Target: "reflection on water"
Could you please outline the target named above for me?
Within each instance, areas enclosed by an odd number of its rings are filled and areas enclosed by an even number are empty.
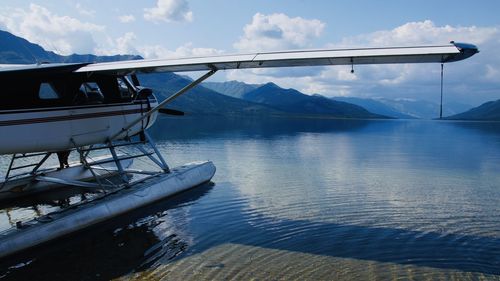
[[[500,124],[426,121],[397,121],[322,120],[252,119],[235,120],[199,118],[162,118],[151,132],[173,166],[195,160],[212,159],[218,168],[212,188],[201,188],[155,205],[68,239],[21,254],[0,264],[0,274],[6,279],[24,279],[35,274],[42,279],[86,279],[135,278],[208,280],[215,279],[397,279],[500,279]]]
[[[0,274],[4,279],[21,280],[106,280],[122,276],[134,271],[140,271],[147,268],[160,258],[167,260],[173,259],[185,251],[192,242],[189,233],[185,231],[186,224],[189,220],[188,210],[190,205],[203,196],[213,188],[209,183],[177,196],[171,200],[162,201],[120,217],[77,234],[11,257],[0,264]]]

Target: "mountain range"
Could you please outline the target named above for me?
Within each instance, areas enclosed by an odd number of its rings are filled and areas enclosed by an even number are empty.
[[[229,96],[236,98],[242,99],[244,94],[254,90],[263,85],[255,84],[247,84],[243,82],[232,80],[234,81],[220,82],[203,82],[203,86],[210,89],[223,94]]]
[[[379,100],[373,99],[364,98],[348,97],[333,97],[332,100],[342,101],[358,105],[370,111],[375,113],[400,119],[413,119],[420,118],[420,116],[417,116],[403,113],[402,111],[398,110],[391,105],[389,105]]]
[[[207,82],[192,89],[190,93],[180,97],[170,104],[171,108],[175,107],[190,114],[205,114],[229,116],[273,116],[277,115],[282,116],[320,117],[335,118],[419,118],[430,119],[438,117],[438,105],[430,102],[405,99],[367,99],[347,97],[339,97],[329,98],[319,95],[306,95],[294,89],[284,89],[273,83],[269,83],[261,85],[251,84],[235,81],[226,82]],[[92,54],[82,55],[75,54],[64,56],[45,50],[40,46],[8,32],[0,30],[0,64],[18,64],[52,62],[64,62],[68,63],[85,62],[105,62],[123,60],[141,59],[142,57],[134,55],[97,56]],[[444,105],[444,116],[452,115],[447,119],[500,120],[500,101],[492,101],[484,104],[461,114],[457,114],[471,107],[467,105],[450,103]],[[170,73],[159,73],[155,74],[141,75],[142,84],[154,89],[160,100],[193,81],[188,77]]]
[[[89,54],[85,55],[81,55],[75,54],[67,56],[59,55],[53,52],[44,50],[41,46],[30,42],[22,38],[5,31],[0,30],[0,63],[7,64],[29,64],[50,62],[53,63],[67,63],[90,62],[106,62],[124,60],[141,59],[141,56],[131,55],[99,56]]]
[[[189,115],[206,115],[229,116],[283,116],[288,114],[286,113],[264,105],[247,101],[240,99],[227,96],[201,86],[197,86],[190,90],[190,92],[172,101],[167,107],[170,108],[180,110]],[[187,77],[171,73],[155,73],[153,74],[144,74],[137,76],[143,85],[152,88],[158,99],[162,100],[173,94],[193,81]]]
[[[312,96],[304,94],[294,89],[285,89],[280,87],[273,83],[268,83],[242,95],[242,99],[249,101],[264,104],[282,111],[293,113],[299,115],[320,115],[327,116],[331,115],[343,118],[386,118],[385,116],[374,114],[359,106],[345,102],[331,100],[325,97],[316,95]]]
[[[487,102],[479,106],[462,113],[450,116],[445,118],[449,120],[466,120],[487,121],[485,120],[494,121],[500,121],[500,98],[499,100]]]
[[[400,119],[433,119],[439,117],[439,104],[423,100],[403,99],[369,98],[345,97],[332,97],[331,100],[339,102],[343,102],[359,106],[375,114]],[[248,93],[254,91],[260,87],[264,87],[269,88],[269,85],[246,84],[238,81],[230,81],[226,82],[215,82],[203,83],[203,86],[214,90],[226,95],[256,102],[264,102],[257,99],[252,94],[246,95]],[[274,91],[269,89],[265,89],[267,95],[278,95],[275,97],[261,97],[261,99],[272,100],[271,104],[279,104],[279,106],[285,106],[300,97],[306,98],[303,94],[290,88],[286,93],[275,84]],[[447,103],[443,105],[444,116],[454,115],[469,109],[473,106],[457,103]],[[321,95],[306,96],[312,102],[316,102],[324,101]],[[286,100],[283,97],[292,98],[291,102]]]

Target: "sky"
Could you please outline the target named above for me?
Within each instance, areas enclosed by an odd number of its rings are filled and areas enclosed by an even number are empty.
[[[339,1],[333,0],[251,0],[150,0],[136,1],[84,0],[37,1],[3,0],[0,9],[0,28],[62,55],[91,53],[99,55],[137,54],[147,58],[168,58],[282,50],[362,47],[406,46],[446,44],[451,41],[472,43],[479,47],[481,52],[468,60],[445,65],[444,84],[445,102],[458,102],[476,106],[486,101],[500,99],[500,51],[496,49],[500,42],[500,1],[421,0],[417,1],[387,0],[382,1],[364,0]],[[355,73],[350,73],[350,66],[291,68],[219,71],[210,81],[224,81],[235,80],[257,84],[273,82],[284,88],[295,88],[305,93],[332,96],[375,97],[417,99],[438,102],[440,89],[440,64],[415,64],[411,65],[381,65],[355,66]],[[188,73],[194,77],[200,73]]]

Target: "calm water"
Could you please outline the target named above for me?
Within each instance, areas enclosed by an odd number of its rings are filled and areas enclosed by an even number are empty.
[[[355,121],[266,119],[229,121],[224,119],[162,119],[152,131],[158,145],[166,154],[172,167],[190,161],[211,159],[218,169],[212,183],[156,204],[87,231],[0,262],[0,275],[6,280],[89,280],[118,278],[127,279],[208,280],[244,279],[271,280],[293,279],[304,280],[413,279],[500,280],[500,123],[478,123],[423,121]]]

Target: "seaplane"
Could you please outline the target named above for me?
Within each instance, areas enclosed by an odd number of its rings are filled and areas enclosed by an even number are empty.
[[[160,113],[182,115],[182,112],[166,108],[168,104],[219,71],[240,69],[263,68],[379,64],[435,63],[442,64],[464,60],[479,52],[475,45],[452,42],[448,44],[433,46],[392,47],[376,48],[305,50],[255,53],[172,59],[147,59],[99,63],[78,63],[74,64],[54,63],[27,65],[0,65],[0,80],[2,101],[0,105],[0,154],[11,159],[3,170],[4,179],[0,181],[0,202],[12,202],[19,198],[66,188],[77,187],[97,192],[98,196],[62,210],[42,216],[28,222],[18,222],[15,226],[0,234],[0,258],[7,256],[69,234],[210,181],[216,172],[215,165],[210,161],[190,163],[171,169],[148,133]],[[200,77],[162,101],[158,100],[151,89],[140,84],[137,74],[162,72],[189,72],[204,71]],[[134,169],[131,163],[137,157],[151,162],[151,170]],[[79,161],[68,163],[68,155],[72,153],[79,156]],[[58,157],[59,165],[51,165],[49,160]]]

